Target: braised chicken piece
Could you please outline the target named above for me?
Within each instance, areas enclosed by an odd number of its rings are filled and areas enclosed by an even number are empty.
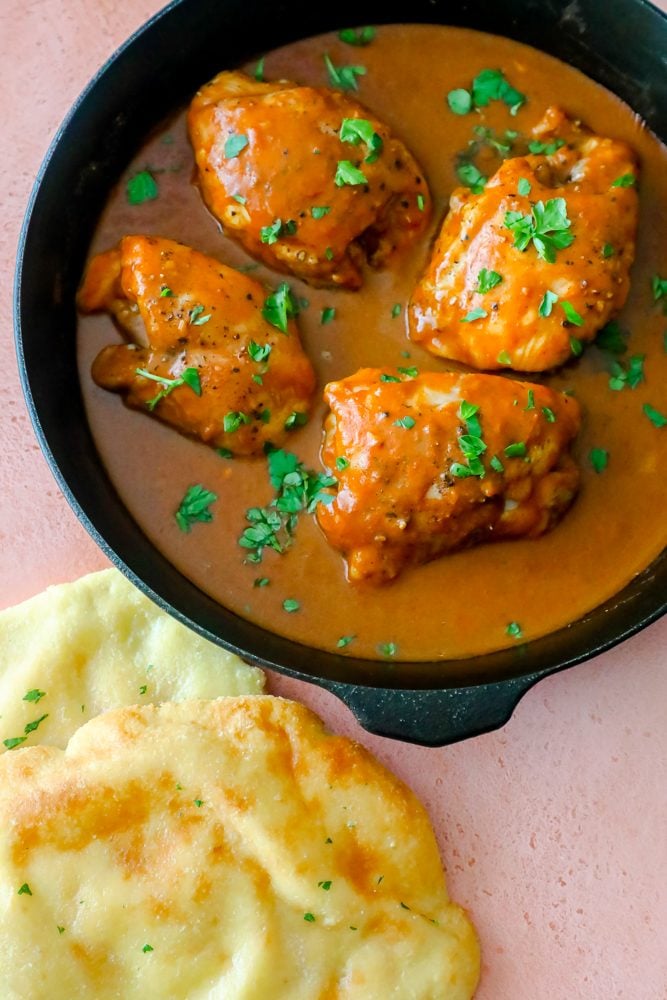
[[[256,281],[191,248],[166,239],[131,235],[121,240],[118,247],[92,258],[77,300],[82,312],[109,311],[134,342],[105,347],[93,362],[92,375],[97,385],[123,394],[126,404],[144,411],[211,446],[227,449],[237,456],[261,453],[266,442],[281,443],[291,428],[305,421],[315,386],[315,374],[302,349],[294,316],[294,304],[286,284],[271,295]]]
[[[392,580],[408,565],[426,562],[453,550],[491,540],[537,536],[549,530],[570,506],[578,489],[579,470],[567,451],[580,426],[580,407],[575,400],[545,387],[482,374],[426,373],[408,378],[367,368],[345,379],[326,385],[325,398],[331,411],[326,419],[322,462],[339,483],[336,497],[329,505],[319,504],[316,517],[330,544],[346,556],[349,579],[377,584]]]
[[[409,311],[411,338],[438,355],[482,369],[509,367],[523,371],[548,370],[581,353],[582,342],[589,341],[623,307],[629,291],[629,271],[634,258],[638,215],[637,164],[631,148],[623,142],[593,135],[578,122],[571,122],[562,111],[552,107],[534,131],[533,148],[542,148],[544,152],[506,160],[478,195],[463,187],[455,190],[429,265],[413,295]]]
[[[238,240],[250,254],[277,270],[291,273],[315,285],[336,286],[355,289],[362,285],[361,264],[366,261],[375,268],[383,267],[395,251],[412,243],[424,230],[431,215],[431,199],[422,171],[402,142],[357,101],[338,91],[297,85],[291,82],[260,83],[240,72],[223,72],[199,91],[190,106],[188,122],[198,170],[198,180],[206,205],[221,223],[226,234]]]

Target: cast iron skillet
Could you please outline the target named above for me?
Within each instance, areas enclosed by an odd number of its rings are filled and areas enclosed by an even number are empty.
[[[204,635],[259,664],[322,685],[343,699],[369,731],[430,745],[440,745],[499,727],[507,720],[521,696],[540,678],[604,651],[654,621],[665,609],[667,558],[665,553],[616,597],[570,627],[533,642],[472,660],[384,664],[314,650],[267,632],[227,611],[188,582],[148,541],[122,505],[99,460],[84,413],[75,360],[75,294],[93,230],[108,193],[148,132],[219,70],[296,39],[351,25],[409,21],[461,25],[509,36],[542,49],[578,67],[627,101],[662,139],[667,141],[667,77],[661,55],[667,52],[667,18],[644,0],[577,0],[568,4],[551,0],[413,0],[405,7],[375,0],[304,5],[264,0],[177,0],[140,29],[107,63],[74,106],[49,150],[33,191],[20,240],[15,295],[16,340],[22,383],[37,436],[57,481],[80,520],[112,561],[162,607]]]

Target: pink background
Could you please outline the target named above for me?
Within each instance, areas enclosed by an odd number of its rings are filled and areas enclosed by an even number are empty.
[[[664,669],[667,620],[662,621],[610,653],[538,684],[523,700],[504,729],[450,748],[428,750],[367,735],[337,700],[315,687],[275,677],[270,690],[301,700],[316,709],[334,729],[358,738],[416,791],[428,808],[439,839],[453,897],[470,909],[481,937],[484,962],[478,1000],[664,1000],[667,996],[666,900],[667,850],[667,673]],[[38,166],[61,119],[91,76],[124,38],[163,5],[157,0],[33,0],[23,5],[0,0],[2,129],[0,259],[0,608],[18,602],[47,586],[105,566],[106,561],[74,517],[51,476],[35,440],[20,391],[12,338],[11,287],[19,226]]]

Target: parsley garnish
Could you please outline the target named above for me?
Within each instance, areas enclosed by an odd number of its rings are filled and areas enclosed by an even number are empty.
[[[232,452],[229,448],[221,447],[216,449],[217,454],[221,457],[225,459],[231,459],[234,457]]]
[[[313,219],[317,220],[321,219],[328,214],[331,210],[330,206],[313,206],[310,211]]]
[[[144,953],[148,953],[154,951],[154,948],[149,944],[145,944],[142,949],[143,954]]]
[[[513,638],[519,639],[523,637],[522,629],[519,623],[514,620],[507,625],[505,630],[507,635]]]
[[[204,311],[204,306],[200,304],[193,307],[188,314],[188,319],[190,324],[196,326],[201,326],[206,324],[211,318],[211,314],[203,315]]]
[[[481,294],[485,294],[500,284],[503,280],[502,276],[497,272],[493,270],[489,270],[482,268],[478,275],[478,286],[476,291]]]
[[[259,82],[264,82],[264,74],[265,56],[262,56],[258,61],[255,68],[253,75],[255,80]]]
[[[606,468],[608,463],[609,453],[606,449],[595,447],[589,452],[589,459],[595,472],[599,474],[603,472]]]
[[[620,361],[615,360],[612,364],[611,369],[612,373],[609,382],[609,386],[612,390],[619,391],[627,387],[634,390],[644,379],[643,363],[644,365],[645,355],[636,355],[629,358],[627,370]]]
[[[190,532],[192,524],[196,522],[212,522],[213,516],[208,507],[218,499],[216,494],[207,490],[199,483],[188,488],[175,514],[175,518],[179,528],[185,533]]]
[[[583,346],[582,341],[576,338],[571,336],[569,339],[570,343],[570,348],[572,355],[576,357],[580,356],[583,352]]]
[[[283,333],[287,334],[288,319],[297,315],[300,310],[287,282],[283,282],[278,286],[277,290],[266,298],[262,313],[263,318]]]
[[[197,808],[201,808],[204,804],[203,800],[197,798],[193,800],[194,803]]]
[[[150,171],[144,170],[132,176],[128,181],[126,187],[126,195],[128,203],[132,205],[137,205],[147,201],[156,199],[158,196],[158,186],[156,181]]]
[[[632,173],[627,173],[620,176],[614,180],[611,186],[616,187],[625,188],[633,186],[636,184],[636,176]]]
[[[346,457],[342,456],[338,456],[335,461],[336,469],[339,471],[343,471],[350,466],[350,461]]]
[[[248,345],[248,354],[253,361],[257,363],[262,363],[268,359],[272,350],[272,345],[268,343],[261,345],[257,344],[255,341],[251,340]]]
[[[508,445],[504,448],[504,454],[508,457],[525,457],[527,453],[527,448],[525,442],[515,442]]]
[[[605,260],[611,257],[615,254],[615,250],[613,246],[609,243],[605,243],[602,249],[602,255]]]
[[[23,883],[18,890],[17,894],[20,895],[26,894],[27,895],[32,896],[33,894],[28,883]]]
[[[545,318],[549,317],[552,313],[553,305],[557,303],[559,298],[557,294],[549,290],[546,290],[538,308],[538,313],[540,317]]]
[[[502,100],[510,109],[510,113],[514,115],[526,101],[526,97],[511,86],[501,71],[492,69],[484,69],[473,79],[471,91],[461,88],[452,91],[448,94],[447,101],[450,108],[454,113],[461,115],[467,114],[473,108],[486,107],[493,100]]]
[[[338,161],[336,172],[334,179],[336,186],[341,187],[346,185],[351,186],[362,185],[367,183],[367,179],[363,172],[359,169],[349,160]]]
[[[315,922],[316,918],[315,917],[312,913],[308,912],[304,914],[304,920],[307,922]]]
[[[520,196],[527,196],[531,193],[532,187],[531,182],[526,178],[519,178],[517,189]]]
[[[339,88],[343,90],[358,90],[357,76],[366,75],[366,68],[360,65],[354,66],[347,66],[335,67],[328,54],[326,52],[323,57],[331,85]]]
[[[325,881],[321,881],[317,883],[318,887],[326,891],[330,891],[332,884],[332,880],[327,880]]]
[[[556,423],[556,416],[554,412],[551,408],[545,406],[540,408],[543,415],[548,423]]]
[[[419,211],[423,212],[425,205],[425,200],[423,194],[418,193],[416,197],[417,206]]]
[[[456,173],[459,180],[466,186],[471,189],[473,193],[478,194],[483,193],[487,179],[472,162],[463,162],[458,165],[456,169]]]
[[[533,207],[530,215],[523,215],[519,212],[509,211],[505,213],[504,225],[514,233],[514,246],[522,252],[526,250],[532,240],[539,257],[550,263],[554,263],[556,259],[556,251],[569,247],[575,238],[570,230],[571,223],[567,216],[567,206],[564,198],[554,198],[545,203],[538,201]]]
[[[624,354],[627,350],[627,346],[625,342],[623,332],[616,321],[611,321],[599,331],[595,341],[595,346],[614,354]]]
[[[485,309],[477,307],[470,311],[465,316],[461,318],[461,322],[470,323],[482,318],[485,318],[489,315]]]
[[[141,695],[145,695],[147,691],[147,685],[144,684],[139,687],[139,694]]]
[[[393,642],[386,642],[388,643],[383,643],[378,646],[378,650],[382,656],[390,658],[395,656],[397,652],[397,645]]]
[[[407,415],[394,421],[394,426],[400,427],[404,429],[412,429],[415,425],[416,421],[411,416]]]
[[[57,930],[60,936],[61,935],[65,932],[65,927],[63,926],[57,925]]]
[[[458,412],[458,417],[465,423],[466,433],[459,436],[458,441],[459,446],[466,460],[466,464],[455,462],[450,467],[450,473],[459,478],[467,478],[472,476],[484,478],[485,470],[481,458],[487,447],[482,438],[482,429],[478,414],[480,409],[478,405],[462,400]]]
[[[251,508],[246,511],[246,519],[250,525],[239,538],[240,546],[251,551],[246,560],[253,563],[260,563],[264,548],[270,548],[281,554],[291,545],[296,527],[298,516],[302,511],[312,512],[319,503],[331,503],[335,496],[327,490],[337,484],[335,478],[307,470],[295,455],[275,448],[267,456],[269,476],[277,495],[266,508]]]
[[[160,297],[173,297],[174,294],[171,288],[165,285],[162,285],[160,291]]]
[[[31,689],[24,695],[22,700],[34,703],[38,703],[41,699],[41,698],[45,697],[46,693],[37,689]]]
[[[497,363],[508,366],[512,366],[512,360],[510,355],[507,351],[503,350],[498,354],[497,359]]]
[[[253,582],[253,588],[263,588],[269,585],[270,581],[268,577],[262,577],[260,578],[256,578]]]
[[[651,278],[651,284],[654,302],[658,302],[663,298],[667,298],[667,278],[662,278],[656,274]]]
[[[399,373],[407,377],[411,378],[415,378],[418,376],[419,372],[418,368],[415,366],[406,367],[398,366],[397,369]]]
[[[338,639],[336,644],[337,648],[343,648],[350,644],[356,637],[355,635],[348,635],[346,636],[342,636]]]
[[[391,313],[392,318],[397,318],[401,315],[402,308],[400,303],[395,303],[392,308]]]
[[[569,301],[565,300],[561,300],[560,304],[567,319],[568,323],[578,326],[582,326],[584,323],[583,317],[579,314]]]
[[[384,373],[380,374],[380,381],[385,383],[389,382],[396,383],[400,383],[401,379],[396,376]]]
[[[492,469],[497,472],[500,473],[504,472],[504,466],[502,462],[497,455],[491,456],[491,458],[489,463]]]
[[[452,112],[458,115],[467,115],[472,109],[472,97],[469,91],[463,88],[458,88],[449,92],[447,96],[447,102],[449,107]]]
[[[228,411],[223,418],[223,429],[225,433],[235,433],[242,425],[246,425],[250,423],[250,417],[245,413],[241,411]]]
[[[237,158],[240,152],[248,146],[249,142],[247,135],[241,134],[232,134],[226,139],[224,146],[224,155],[226,159]]]
[[[542,154],[548,156],[553,154],[565,145],[565,140],[559,138],[547,143],[537,140],[529,141],[528,148],[530,153],[538,155]]]
[[[526,411],[531,410],[535,408],[534,391],[535,390],[529,389],[527,396],[527,404],[525,408]]]
[[[272,225],[261,227],[260,232],[260,239],[262,243],[270,245],[274,244],[281,237],[295,235],[297,228],[297,224],[295,220],[288,220],[284,223],[279,219],[275,219]]]
[[[667,425],[667,417],[657,410],[651,404],[645,403],[642,408],[643,412],[656,428],[661,428]]]
[[[3,740],[3,744],[7,750],[11,750],[15,748],[25,742],[27,738],[25,735],[20,737],[10,738]]]
[[[356,30],[351,28],[347,29],[343,29],[339,31],[339,38],[345,43],[354,46],[360,47],[367,46],[375,37],[376,33],[376,29],[370,26],[366,26]]]
[[[321,312],[321,325],[325,325],[331,322],[335,317],[336,313],[336,309],[333,307],[324,307]]]
[[[383,148],[383,141],[381,137],[374,129],[370,121],[359,118],[343,118],[339,134],[341,141],[347,142],[355,146],[362,142],[367,146],[368,154],[363,162],[372,163],[377,160]]]
[[[331,247],[326,247],[325,252],[325,258],[330,261],[334,259],[334,253]]]
[[[48,713],[43,715],[39,718],[27,724],[24,728],[24,733],[28,735],[37,729],[42,722],[48,717]]]
[[[169,395],[175,389],[186,384],[194,391],[197,396],[201,396],[202,391],[199,374],[197,368],[189,367],[184,370],[180,376],[174,379],[157,375],[139,367],[135,369],[135,374],[147,379],[161,384],[163,387],[156,395],[146,402],[147,409],[152,412],[160,401]]]

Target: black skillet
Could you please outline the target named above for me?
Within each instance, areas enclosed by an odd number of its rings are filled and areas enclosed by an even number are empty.
[[[261,665],[322,685],[344,699],[367,730],[428,745],[440,745],[499,727],[508,719],[521,696],[540,678],[604,651],[657,619],[665,610],[667,555],[662,556],[614,598],[568,628],[527,644],[471,660],[384,665],[314,650],[264,631],[218,605],[186,580],[148,541],[122,505],[100,462],[85,418],[75,360],[75,294],[92,234],[109,191],[149,131],[174,108],[184,104],[203,81],[258,54],[300,38],[350,25],[403,21],[460,25],[508,36],[541,49],[574,65],[625,99],[663,140],[667,140],[667,18],[644,0],[581,0],[569,4],[551,0],[414,0],[406,7],[376,1],[302,5],[255,0],[177,0],[140,29],[110,60],[79,99],[54,140],[36,182],[20,239],[15,296],[16,341],[23,387],[37,436],[57,481],[80,520],[110,559],[154,600],[197,631]]]

